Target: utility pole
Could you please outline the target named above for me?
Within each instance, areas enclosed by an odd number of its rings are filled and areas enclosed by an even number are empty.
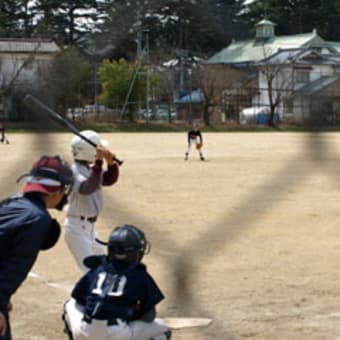
[[[136,4],[137,6],[137,41],[136,39],[137,47],[137,59],[138,61],[140,57],[141,59],[142,49],[142,17],[140,9],[140,4],[138,0]]]
[[[93,62],[94,76],[94,80],[93,78],[94,84],[94,103],[96,114],[98,114],[97,107],[97,66],[96,61]]]
[[[186,48],[186,32],[187,28],[186,27],[189,22],[188,20],[180,20],[179,25],[179,46],[178,50],[179,66],[179,90],[182,96],[185,89],[185,74],[186,64],[188,57],[188,51]]]
[[[179,55],[180,71],[180,75],[179,88],[181,95],[182,95],[184,88],[184,62],[183,43],[184,39],[183,38],[183,24],[184,23],[180,22],[179,29],[180,29],[179,36]]]
[[[149,43],[149,33],[147,29],[146,32],[146,55],[146,103],[147,121],[148,119],[150,108],[149,98],[150,96],[150,84],[149,66],[150,62]]]

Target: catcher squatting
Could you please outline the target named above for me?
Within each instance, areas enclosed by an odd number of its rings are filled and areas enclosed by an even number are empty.
[[[124,225],[115,228],[111,234],[107,243],[99,241],[107,246],[108,251],[107,255],[94,255],[86,258],[83,263],[90,269],[76,284],[71,294],[71,298],[65,303],[63,318],[65,325],[65,331],[71,340],[100,339],[139,340],[165,340],[170,339],[171,333],[169,329],[162,320],[156,318],[156,306],[164,297],[157,285],[147,270],[145,265],[141,263],[143,256],[150,251],[150,245],[142,231],[133,225]]]

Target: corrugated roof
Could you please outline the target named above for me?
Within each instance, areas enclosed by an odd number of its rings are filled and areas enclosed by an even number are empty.
[[[204,96],[201,90],[195,90],[184,96],[179,99],[175,100],[175,103],[178,104],[198,103],[205,101],[204,100]]]
[[[340,52],[340,42],[338,42],[328,41],[328,45],[329,43],[339,54]]]
[[[51,41],[37,40],[23,40],[17,39],[19,40],[9,39],[0,39],[0,53],[8,52],[13,53],[19,53],[23,52],[28,53],[36,52],[43,53],[54,53],[59,51],[59,47],[57,46],[55,42]]]
[[[296,92],[295,94],[297,95],[301,95],[308,96],[314,94],[318,92],[324,88],[327,87],[332,84],[339,80],[339,75],[334,75],[330,76],[323,76],[316,80],[307,84]]]
[[[267,40],[259,40],[254,39],[243,41],[237,41],[233,42],[226,48],[222,50],[210,58],[206,63],[209,64],[226,64],[243,63],[260,61],[265,58],[275,53],[280,49],[288,49],[306,47],[310,45],[318,45],[327,44],[321,37],[317,35],[316,31],[296,35],[273,37]]]

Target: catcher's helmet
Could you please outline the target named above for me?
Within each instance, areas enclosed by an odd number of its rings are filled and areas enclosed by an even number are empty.
[[[108,254],[109,260],[119,260],[127,262],[137,262],[141,261],[142,257],[150,251],[150,243],[146,240],[145,235],[141,230],[134,226],[125,224],[125,225],[116,227],[111,234],[109,238],[108,242],[104,242],[100,241],[99,242],[108,246]]]
[[[62,187],[66,188],[65,192],[69,193],[72,187],[73,183],[73,174],[71,169],[67,162],[63,161],[59,156],[48,156],[44,155],[37,161],[33,165],[29,173],[21,176],[17,181],[18,183],[23,177],[27,177],[27,182],[23,189],[23,192],[39,192],[47,194],[51,194],[57,192]]]
[[[91,145],[77,135],[72,138],[71,145],[73,157],[76,160],[92,162],[95,160],[96,152],[95,147]],[[102,140],[97,132],[90,130],[86,130],[79,132],[85,137],[93,142],[97,145],[107,146],[108,144],[106,140]]]

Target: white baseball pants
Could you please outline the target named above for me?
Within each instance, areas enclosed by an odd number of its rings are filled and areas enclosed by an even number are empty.
[[[105,247],[97,242],[96,243],[97,234],[94,223],[90,222],[86,220],[81,220],[80,217],[67,217],[64,224],[65,230],[64,236],[66,243],[74,258],[78,266],[83,273],[87,272],[90,268],[85,267],[83,263],[84,258],[93,255],[104,255],[106,251]]]
[[[118,325],[108,326],[106,320],[93,320],[90,324],[82,320],[83,316],[82,308],[72,297],[65,305],[65,318],[74,339],[75,340],[148,340],[152,339],[157,340],[166,340],[167,338],[164,334],[168,329],[168,328],[161,319],[156,319],[150,323],[139,321],[134,321],[127,323],[121,320],[117,319]]]

